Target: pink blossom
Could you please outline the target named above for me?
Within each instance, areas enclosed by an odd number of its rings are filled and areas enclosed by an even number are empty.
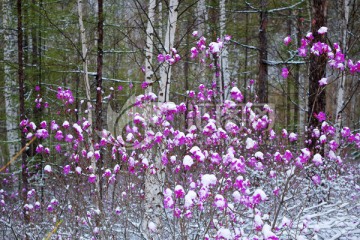
[[[231,40],[231,36],[229,35],[225,35],[224,40],[226,42],[230,41]]]
[[[96,179],[96,175],[94,174],[90,174],[90,176],[88,178],[88,182],[91,183],[95,183]]]
[[[310,40],[313,40],[314,38],[312,32],[308,32],[306,35],[306,38]]]
[[[161,63],[165,61],[165,56],[162,54],[158,54],[157,59],[159,63]]]
[[[38,129],[35,134],[36,137],[40,139],[45,139],[49,137],[48,131],[45,129]]]
[[[198,35],[198,31],[193,31],[192,34],[193,37],[197,37]]]
[[[317,118],[319,122],[322,122],[326,120],[326,114],[323,112],[319,112],[318,114],[314,114],[316,118]]]
[[[298,48],[298,55],[301,57],[306,57],[307,55],[307,49],[305,47],[302,47]]]
[[[290,36],[288,36],[283,39],[285,40],[283,40],[285,45],[288,46],[292,40]]]
[[[185,192],[182,186],[180,185],[176,185],[174,191],[176,198],[183,198],[185,196]]]
[[[289,74],[289,70],[287,68],[283,68],[281,72],[281,76],[286,79],[287,78]]]
[[[316,175],[312,176],[311,180],[312,178],[312,180],[315,185],[319,185],[321,182],[321,177],[319,175]]]
[[[71,170],[70,165],[65,165],[63,168],[63,173],[66,175],[70,173],[70,168]]]
[[[46,121],[42,121],[42,123],[41,121],[39,125],[41,129],[42,127],[43,129],[47,128],[47,124]]]
[[[320,86],[324,86],[328,84],[327,79],[328,78],[322,78],[322,79],[318,81]]]

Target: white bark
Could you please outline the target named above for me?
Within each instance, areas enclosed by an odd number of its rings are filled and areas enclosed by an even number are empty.
[[[340,135],[340,130],[342,127],[342,110],[344,103],[345,84],[346,78],[346,73],[344,70],[341,74],[340,81],[338,84],[337,97],[336,116],[336,120],[335,125],[339,128],[336,134],[336,139],[338,142]],[[349,16],[349,8],[350,0],[341,0],[340,2],[339,0],[340,8],[340,31],[341,41],[342,43],[341,48],[342,52],[346,55],[347,49],[346,50],[347,34],[347,27]],[[346,65],[346,61],[345,63],[345,67]]]
[[[153,160],[153,166],[148,168],[145,175],[145,190],[144,213],[140,228],[144,238],[149,239],[154,239],[153,235],[157,235],[160,240],[163,226],[162,222],[163,208],[163,185],[165,177],[164,174],[164,167],[161,161],[161,154],[165,148],[163,145],[162,147],[149,151],[146,157],[150,160]],[[165,54],[169,53],[174,44],[175,33],[176,29],[178,0],[170,0],[169,9],[169,14],[164,46],[165,50]],[[164,64],[160,70],[160,81],[159,104],[169,101],[169,97],[171,73],[171,67]],[[156,173],[150,173],[151,169],[155,169]]]
[[[206,9],[205,0],[199,0],[197,4],[196,16],[197,22],[197,29],[199,36],[203,36],[205,31],[205,23],[207,22],[208,18],[207,12]]]
[[[153,75],[153,73],[154,75],[152,63],[153,65],[153,57],[154,37],[154,20],[155,16],[156,0],[150,0],[149,2],[148,15],[148,20],[146,32],[146,38],[145,57],[146,55],[145,62],[145,81],[150,84],[151,84],[147,89],[147,91],[152,92]]]
[[[165,54],[166,54],[170,53],[170,49],[173,47],[174,43],[176,27],[178,14],[178,9],[179,1],[177,0],[170,0],[169,7],[169,14],[167,26],[167,32],[166,30],[164,49],[165,47]],[[171,76],[171,66],[165,64],[161,67],[160,72],[160,82],[159,101],[161,102],[165,102],[169,101],[170,88]]]
[[[93,138],[92,133],[92,111],[91,96],[90,85],[88,75],[88,52],[86,35],[83,21],[83,17],[82,0],[77,0],[77,3],[79,19],[80,34],[81,40],[82,50],[83,70],[84,74],[85,89],[87,101],[87,109],[88,121],[91,125],[88,131],[89,139],[89,151],[94,151],[94,148],[92,138]],[[95,185],[95,200],[94,204],[99,211],[101,210],[100,195],[100,187],[99,180],[101,176],[97,175]],[[94,173],[97,173],[96,161],[95,157],[91,157],[91,164]]]
[[[208,16],[206,8],[205,0],[199,0],[197,4],[196,16],[196,20],[198,35],[200,37],[204,35],[206,31],[206,23],[208,20]],[[200,83],[205,83],[206,81],[205,71],[206,69],[206,65],[199,62],[200,63],[197,67],[197,69],[200,73],[199,79]],[[199,54],[203,54],[205,53],[201,53]]]
[[[222,80],[221,85],[221,89],[223,92],[223,99],[227,99],[229,98],[230,84],[230,76],[228,60],[228,52],[226,48],[225,47],[221,54],[220,62],[221,66],[221,70],[222,76],[221,75]],[[225,29],[226,23],[225,0],[221,0],[220,3],[220,17],[219,21],[220,25],[220,30],[221,38],[224,39]]]
[[[6,117],[6,129],[8,145],[9,159],[11,159],[19,149],[19,137],[17,129],[18,129],[18,110],[17,98],[15,98],[13,94],[17,92],[16,75],[15,76],[16,69],[12,69],[11,66],[16,60],[15,44],[16,44],[15,34],[12,29],[14,26],[14,19],[12,15],[11,4],[12,0],[3,0],[3,8],[4,50],[4,79],[5,83],[4,88],[5,105]]]

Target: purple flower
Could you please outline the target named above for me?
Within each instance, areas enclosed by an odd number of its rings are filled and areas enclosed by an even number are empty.
[[[48,205],[47,210],[48,212],[52,212],[54,209],[52,205]]]
[[[282,72],[281,75],[285,80],[288,76],[289,72],[287,68],[282,68]]]
[[[321,177],[318,175],[314,175],[313,177],[312,175],[312,180],[315,185],[319,185],[321,182]]]
[[[322,79],[318,81],[320,86],[324,86],[328,84],[327,79],[328,78],[320,78]]]
[[[40,139],[45,139],[49,137],[48,131],[45,129],[38,129],[35,134],[36,137]]]
[[[92,174],[90,174],[90,176],[88,178],[88,182],[91,183],[95,183],[96,179],[96,175]]]
[[[284,43],[287,47],[289,45],[292,40],[290,36],[288,36],[284,38]]]
[[[67,134],[65,138],[65,141],[68,142],[72,142],[73,138],[74,138],[73,135],[69,134]]]
[[[35,91],[39,92],[40,90],[40,86],[36,85],[34,89],[35,89]]]
[[[145,81],[141,84],[141,88],[144,89],[146,89],[149,85],[149,83]]]
[[[67,165],[63,167],[63,172],[65,175],[69,174],[71,169],[70,166],[71,165]]]
[[[316,113],[314,114],[316,118],[317,118],[319,122],[322,122],[326,120],[326,114],[323,112],[319,112],[317,115]]]
[[[304,57],[308,56],[307,55],[307,49],[304,47],[300,47],[299,49],[298,47],[298,52],[299,56]]]
[[[161,63],[165,61],[165,58],[163,54],[159,54],[157,57],[158,62]]]
[[[176,198],[183,198],[185,196],[185,192],[182,186],[181,185],[177,185],[174,190],[174,191]]]
[[[38,153],[42,153],[44,149],[43,145],[39,144],[36,148],[36,152]]]
[[[39,125],[41,126],[39,127],[44,129],[48,126],[47,125],[46,121],[42,121]]]

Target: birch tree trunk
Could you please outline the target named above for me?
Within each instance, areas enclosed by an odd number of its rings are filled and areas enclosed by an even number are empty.
[[[153,68],[152,63],[153,65],[153,58],[154,38],[154,22],[155,16],[156,0],[151,0],[149,1],[148,14],[148,19],[146,33],[145,60],[145,80],[149,85],[147,89],[148,92],[152,92],[153,76],[154,75]]]
[[[84,25],[83,23],[83,19],[82,0],[78,0],[77,3],[79,19],[80,35],[81,39],[82,51],[82,56],[81,56],[83,63],[83,72],[85,85],[85,89],[87,101],[87,107],[88,121],[92,126],[92,111],[91,96],[90,85],[88,75],[88,60],[87,43]],[[101,176],[98,174],[96,161],[93,156],[91,159],[91,165],[93,170],[96,174],[95,191],[95,199],[94,204],[100,214],[101,214],[101,208],[100,189],[100,185],[99,180]],[[89,137],[89,151],[94,151],[92,131],[91,130],[91,126],[88,133]]]
[[[208,17],[206,9],[205,0],[200,0],[197,2],[196,19],[197,24],[198,28],[197,30],[199,35],[199,36],[203,36],[206,30],[206,23],[208,19]]]
[[[349,18],[349,10],[350,0],[339,0],[338,3],[340,7],[339,8],[340,17],[339,21],[340,33],[340,42],[341,50],[343,54],[347,55],[346,42],[347,44],[347,26]],[[338,84],[337,95],[336,116],[336,120],[335,124],[338,128],[338,130],[336,134],[336,140],[338,141],[340,136],[340,132],[342,127],[342,114],[344,102],[345,94],[345,90],[346,72],[342,70],[340,78],[340,82]],[[344,64],[346,65],[346,61]]]
[[[221,73],[222,73],[221,77],[222,81],[222,85],[223,99],[229,99],[230,83],[230,77],[228,59],[228,52],[226,48],[225,47],[221,53],[221,57],[220,61],[221,65]],[[225,0],[221,0],[220,3],[220,22],[219,20],[220,26],[220,34],[222,39],[224,39],[225,30],[226,22],[226,14],[225,10],[226,10]]]
[[[6,126],[8,146],[9,159],[11,159],[19,149],[18,140],[19,136],[18,131],[18,101],[15,99],[14,94],[17,89],[15,78],[15,69],[11,69],[11,65],[16,62],[16,42],[15,35],[12,29],[14,28],[14,19],[11,13],[12,13],[11,0],[3,0],[3,18],[4,40],[4,79],[5,83],[4,88],[5,108],[6,114]]]
[[[140,227],[144,238],[149,239],[153,239],[156,234],[158,239],[162,239],[161,236],[163,226],[162,222],[163,204],[163,197],[164,172],[164,168],[161,161],[161,153],[165,150],[164,146],[158,149],[154,149],[154,151],[150,151],[148,158],[153,160],[154,164],[153,169],[157,169],[155,173],[150,173],[151,167],[148,168],[145,175],[145,188],[144,215]],[[169,14],[164,46],[165,50],[165,54],[170,53],[170,49],[173,47],[176,27],[177,19],[178,0],[170,0],[169,9]],[[160,81],[159,104],[169,101],[169,96],[171,73],[171,65],[167,66],[162,66],[160,70]]]
[[[165,54],[166,54],[170,53],[170,49],[173,47],[174,43],[176,27],[178,14],[178,9],[179,1],[177,0],[170,0],[169,7],[169,14],[167,26],[167,32],[166,30],[164,49],[165,47]],[[170,88],[171,76],[171,66],[169,65],[163,65],[160,70],[160,82],[159,101],[161,102],[165,102],[169,101]]]

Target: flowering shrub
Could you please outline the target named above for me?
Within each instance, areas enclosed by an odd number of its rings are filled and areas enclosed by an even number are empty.
[[[146,191],[144,183],[149,175],[161,174],[164,178],[159,183],[162,190],[161,223],[149,221],[147,228],[161,239],[179,239],[185,236],[190,239],[309,239],[321,236],[326,239],[335,234],[333,229],[347,229],[348,235],[359,224],[356,216],[358,209],[350,204],[358,201],[360,188],[357,184],[359,169],[357,165],[348,164],[351,160],[348,151],[360,147],[360,133],[355,133],[346,127],[342,128],[340,139],[336,139],[336,128],[326,121],[325,112],[316,113],[322,127],[312,129],[311,135],[316,141],[314,148],[308,149],[297,133],[289,132],[285,129],[277,133],[272,129],[273,123],[270,116],[273,111],[269,105],[262,106],[263,115],[256,113],[253,102],[244,103],[241,91],[234,85],[230,91],[230,98],[219,104],[216,83],[209,86],[200,85],[197,90],[188,90],[186,103],[158,103],[153,92],[136,97],[136,109],[150,109],[151,111],[132,111],[133,123],[126,127],[126,136],[114,136],[105,130],[100,133],[100,141],[92,143],[91,125],[87,119],[43,122],[38,126],[29,120],[22,120],[20,127],[30,138],[34,136],[44,141],[36,149],[37,154],[42,156],[46,164],[42,170],[32,174],[33,181],[43,184],[27,192],[27,203],[21,201],[16,189],[10,187],[17,180],[15,175],[10,175],[2,180],[5,187],[0,190],[0,221],[18,230],[17,235],[24,235],[24,231],[41,237],[62,219],[63,223],[54,234],[66,238],[96,238],[101,235],[108,239],[113,236],[124,239],[145,237],[140,226],[143,215]],[[308,33],[298,54],[304,57],[309,46],[311,54],[328,54],[330,65],[344,71],[341,64],[345,61],[337,45],[335,57],[326,43],[311,43],[312,35]],[[224,44],[221,39],[206,46],[206,38],[200,37],[196,47],[191,49],[191,55],[194,59],[202,50],[209,59],[218,57]],[[72,114],[74,98],[71,91],[59,88],[57,98],[64,103],[64,113]],[[180,60],[175,48],[169,56],[158,55],[158,61],[172,64]],[[96,182],[101,180],[101,210],[96,205]],[[100,160],[102,154],[104,168],[99,171],[94,170],[91,162]],[[351,73],[360,72],[359,63],[347,65]],[[30,224],[22,227],[21,220],[24,213],[30,217]],[[284,68],[281,75],[285,78],[289,75],[288,69]],[[318,79],[320,84],[326,85],[327,81]],[[288,38],[284,42],[287,46],[292,40]],[[327,29],[321,29],[321,34],[325,34]],[[45,176],[43,180],[41,173],[43,169]],[[345,213],[352,208],[353,212]]]

